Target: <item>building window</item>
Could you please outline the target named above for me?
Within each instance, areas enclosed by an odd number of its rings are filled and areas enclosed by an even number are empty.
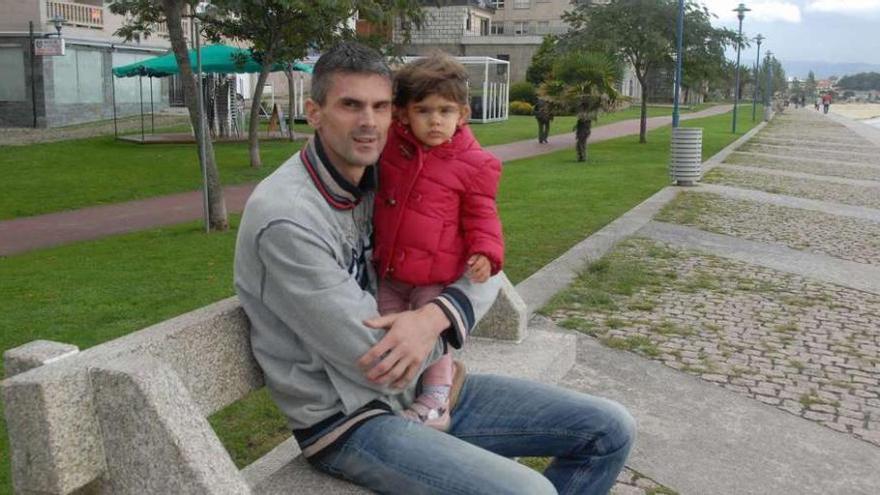
[[[528,22],[524,21],[518,21],[513,23],[513,33],[516,35],[524,35],[528,34]]]
[[[103,56],[101,52],[92,50],[70,49],[65,56],[52,57],[53,71],[54,102],[62,104],[89,103],[103,103],[104,99],[103,86],[104,75]]]
[[[507,69],[507,65],[503,64],[496,64],[496,75],[504,75]],[[500,60],[506,61],[510,61],[510,54],[497,54],[496,58]]]
[[[548,21],[538,21],[537,23],[536,34],[542,35],[549,34],[550,32],[550,22]]]
[[[496,8],[497,9],[503,9],[505,6],[505,0],[492,0],[491,3],[492,7]]]
[[[496,35],[503,35],[504,33],[504,24],[502,23],[492,23],[491,26],[491,34]]]
[[[0,49],[0,65],[3,69],[0,73],[0,101],[25,101],[27,98],[26,94],[25,71],[24,53],[22,47],[4,47]]]
[[[513,4],[514,9],[529,9],[530,7],[531,0],[514,0],[514,6]]]

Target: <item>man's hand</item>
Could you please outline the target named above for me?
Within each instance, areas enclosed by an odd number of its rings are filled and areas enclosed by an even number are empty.
[[[359,359],[358,364],[366,373],[366,377],[372,382],[403,389],[416,378],[425,359],[434,347],[441,332],[451,325],[447,317],[437,305],[429,303],[415,311],[407,311],[377,317],[364,322],[368,327],[387,330],[386,335],[364,355]]]
[[[481,254],[472,255],[467,261],[468,269],[466,275],[473,283],[483,283],[491,276],[491,263],[487,257]]]

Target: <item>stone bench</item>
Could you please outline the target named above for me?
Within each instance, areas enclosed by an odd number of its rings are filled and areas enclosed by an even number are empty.
[[[365,493],[361,488],[314,472],[299,455],[299,449],[292,438],[243,470],[237,469],[208,422],[207,417],[265,385],[261,372],[252,356],[248,337],[249,323],[236,298],[230,298],[80,352],[75,346],[39,340],[5,352],[4,359],[8,378],[1,383],[9,435],[14,489],[18,494],[191,493],[219,494],[330,493]],[[538,330],[540,344],[529,345],[528,356],[513,356],[527,346],[516,345],[526,337],[526,306],[507,280],[493,308],[474,333],[497,340],[473,339],[472,348],[462,354],[471,369],[514,374],[554,382],[574,360],[573,336]],[[492,365],[490,356],[501,356],[503,365]],[[545,346],[545,355],[535,351]]]

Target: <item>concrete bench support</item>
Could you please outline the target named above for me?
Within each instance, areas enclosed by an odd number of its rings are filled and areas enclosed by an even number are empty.
[[[303,493],[326,493],[320,487],[332,487],[331,493],[364,493],[360,488],[319,474],[300,459],[293,439],[240,473],[205,418],[264,385],[262,374],[250,350],[249,323],[236,298],[230,298],[78,353],[77,347],[39,340],[4,353],[8,377],[0,385],[10,440],[14,492],[21,494],[59,495],[74,494],[195,493],[214,494],[285,493],[285,486]],[[497,345],[504,341],[509,354],[526,337],[527,307],[505,276],[502,290],[488,317],[481,322],[476,334]],[[521,375],[518,358],[487,366],[487,371]],[[470,352],[480,354],[481,339],[474,339]],[[550,339],[559,349],[570,348],[572,344]],[[558,375],[543,372],[539,379]],[[546,355],[529,351],[533,357]],[[534,369],[544,370],[543,362]]]
[[[184,384],[171,369],[151,357],[127,357],[89,369],[107,464],[110,492],[120,495],[154,493],[221,494],[249,494],[250,490],[207,421],[191,398]]]

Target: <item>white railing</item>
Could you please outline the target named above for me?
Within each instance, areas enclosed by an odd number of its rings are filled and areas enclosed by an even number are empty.
[[[46,6],[47,16],[49,20],[57,16],[63,17],[65,25],[79,26],[90,28],[102,29],[104,25],[104,8],[102,7],[62,1],[46,0]]]

